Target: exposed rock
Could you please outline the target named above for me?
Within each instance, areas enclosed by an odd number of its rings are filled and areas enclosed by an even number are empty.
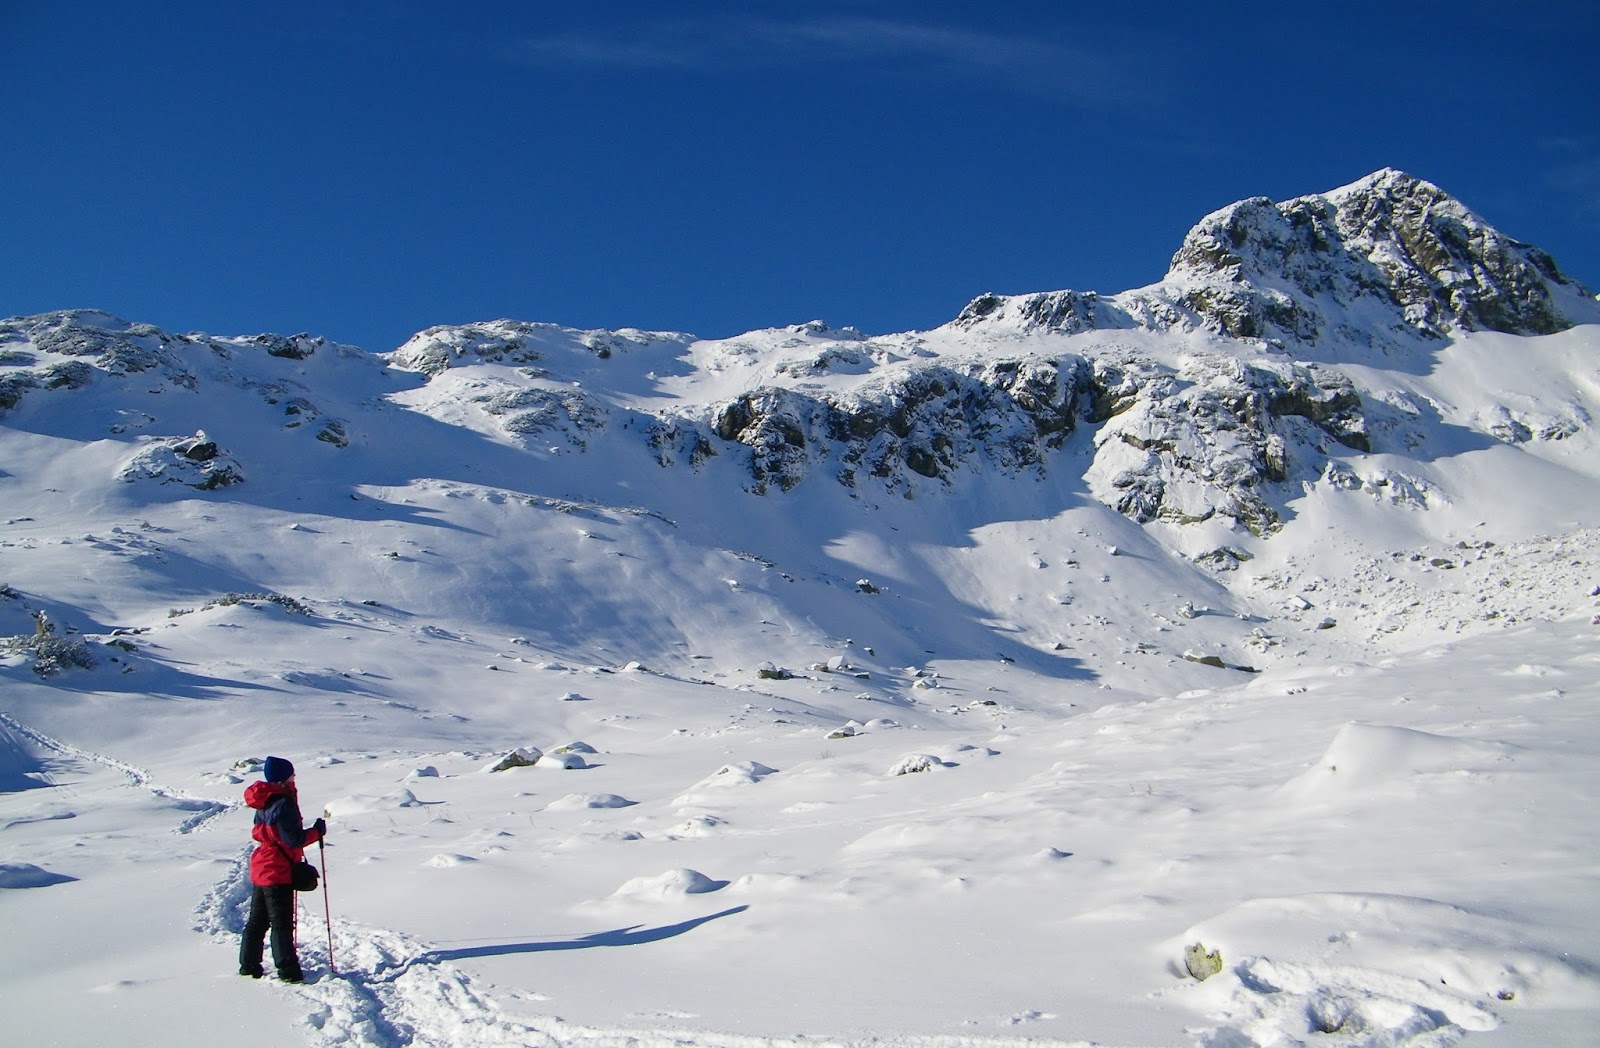
[[[503,390],[474,397],[491,415],[502,416],[501,425],[506,432],[517,435],[545,437],[552,433],[560,434],[574,447],[581,450],[587,446],[586,437],[604,428],[608,412],[602,406],[581,392],[533,387]]]
[[[535,377],[543,371],[539,366],[547,356],[560,355],[603,361],[631,351],[664,348],[676,351],[691,340],[690,336],[676,333],[644,332],[630,329],[619,331],[581,331],[552,324],[502,320],[459,326],[435,326],[417,334],[389,356],[390,362],[400,368],[434,376],[456,366],[486,363],[525,365]]]
[[[17,372],[0,376],[0,411],[6,411],[16,407],[21,400],[26,390],[38,387],[40,381],[30,372]]]
[[[319,348],[327,344],[327,339],[303,333],[293,336],[284,336],[272,334],[263,334],[255,336],[251,341],[264,347],[270,356],[296,360],[302,360],[308,358]]]
[[[1008,475],[1043,466],[1046,451],[1059,446],[1076,427],[1078,395],[1087,389],[1088,373],[1077,357],[1058,361],[1022,358],[972,362],[964,371],[938,364],[869,382],[849,395],[828,395],[766,386],[741,395],[714,409],[710,425],[718,437],[750,448],[751,491],[788,490],[805,480],[816,467],[827,462],[838,481],[853,488],[870,476],[892,491],[910,488],[913,476],[947,482],[966,464],[981,460]]]
[[[203,436],[157,438],[143,444],[116,473],[118,479],[129,482],[144,480],[153,480],[163,484],[178,483],[200,490],[212,490],[243,482],[245,478],[243,470],[231,456]]]
[[[544,754],[537,747],[517,747],[482,769],[487,772],[499,772],[521,767],[534,767]]]
[[[1221,972],[1223,965],[1220,950],[1212,950],[1208,952],[1202,943],[1197,942],[1185,948],[1185,967],[1190,976],[1197,980],[1202,981]]]

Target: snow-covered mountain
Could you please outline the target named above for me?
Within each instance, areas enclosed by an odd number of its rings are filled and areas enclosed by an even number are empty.
[[[1600,1007],[1600,942],[1562,937],[1595,855],[1570,836],[1576,800],[1599,793],[1591,765],[1560,764],[1532,795],[1564,798],[1524,828],[1499,827],[1527,793],[1459,795],[1415,784],[1481,776],[1585,722],[1600,691],[1578,679],[1594,617],[1600,519],[1600,302],[1539,249],[1511,240],[1430,183],[1387,169],[1337,191],[1285,201],[1245,200],[1207,216],[1184,239],[1162,280],[1134,291],[980,295],[943,328],[877,336],[815,322],[714,340],[643,330],[587,331],[509,320],[429,329],[385,353],[311,337],[182,335],[86,309],[0,321],[0,757],[6,886],[43,888],[1,905],[45,928],[68,896],[101,913],[130,848],[78,830],[116,815],[159,837],[172,807],[193,866],[150,861],[145,875],[195,890],[198,928],[221,938],[238,926],[239,848],[236,763],[277,749],[305,755],[358,844],[363,910],[337,926],[361,958],[343,980],[309,988],[313,1042],[398,1045],[668,1038],[805,1033],[989,1039],[960,1027],[961,960],[932,955],[893,977],[869,960],[949,908],[969,950],[1004,984],[979,996],[1054,1038],[1204,1044],[1445,1044],[1538,1007],[1526,1030],[1584,1029]],[[726,993],[624,962],[602,972],[660,1007],[614,1006],[562,983],[580,1025],[490,1020],[496,1006],[430,1005],[428,995],[478,994],[452,962],[502,955],[419,945],[455,919],[505,939],[557,917],[678,917],[731,881],[759,927],[796,940],[793,962],[757,950],[750,931],[727,932]],[[1404,831],[1481,859],[1530,839],[1554,839],[1544,880],[1496,879],[1479,908],[1417,848],[1389,884],[1373,864],[1325,845],[1381,810],[1396,775],[1407,783]],[[1243,946],[1260,920],[1352,937],[1354,926],[1404,928],[1395,945],[1327,967],[1289,934],[1183,999],[1190,1028],[1164,1014],[1164,957],[1187,926]],[[616,791],[512,794],[462,775],[511,747],[575,740]],[[1524,676],[1560,676],[1558,713],[1531,691],[1513,716],[1488,687],[1448,687],[1456,662],[1515,677],[1518,646],[1542,652]],[[1332,874],[1281,878],[1324,901],[1256,884],[1263,836],[1295,812],[1308,821],[1279,852]],[[477,901],[408,912],[398,886],[478,861]],[[384,787],[381,768],[443,766],[448,815],[387,840],[380,822],[434,803],[414,778]],[[59,1010],[85,961],[68,952],[48,964],[18,954],[3,970]],[[1037,918],[1061,889],[1094,901],[1068,922],[1098,953],[1055,959]],[[118,773],[155,798],[150,812],[114,799],[54,800],[69,778]],[[961,769],[933,792],[876,802],[885,770]],[[773,991],[800,983],[909,1002],[779,1006]],[[1465,802],[1497,828],[1467,842],[1442,834],[1438,813]],[[1475,989],[1401,991],[1416,953]],[[1088,827],[1104,853],[1054,872],[1069,852],[1034,837]],[[531,923],[503,914],[521,876],[547,893]],[[1169,820],[1217,808],[1224,796],[1242,803],[1192,837]],[[487,833],[530,833],[520,845],[451,839],[451,817]],[[164,957],[196,949],[223,971],[227,952],[157,933]],[[435,980],[410,997],[385,988],[391,967]],[[1358,800],[1316,779],[1321,767],[1354,769]],[[1125,805],[1113,795],[1159,781],[1170,802]],[[1427,715],[1399,711],[1389,681],[1426,698]],[[1085,789],[1120,815],[1082,808],[1060,790]],[[1119,914],[1132,940],[1084,931]],[[1104,962],[1114,974],[1104,995],[1081,985]],[[1141,852],[1112,858],[1123,819]],[[1070,979],[1042,978],[1045,957],[1065,963]],[[978,903],[943,894],[983,884]]]

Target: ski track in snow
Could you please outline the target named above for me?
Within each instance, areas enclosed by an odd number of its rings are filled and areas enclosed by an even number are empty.
[[[142,789],[190,814],[174,829],[176,833],[187,834],[206,827],[216,818],[238,805],[212,799],[195,797],[183,791],[157,783],[147,770],[99,753],[83,749],[61,741],[23,724],[4,712],[0,712],[0,725],[48,750],[108,768],[124,775],[132,786]]]
[[[336,972],[329,972],[328,926],[317,918],[315,902],[302,900],[300,953],[308,971],[320,971],[315,980],[292,990],[308,1007],[302,1022],[312,1043],[364,1048],[676,1048],[692,1045],[702,1048],[911,1048],[1091,1048],[1093,1041],[1047,1039],[939,1036],[875,1036],[856,1038],[774,1038],[686,1029],[603,1029],[568,1023],[554,1016],[516,1015],[475,987],[472,977],[417,940],[402,933],[336,918],[330,927]],[[197,906],[197,931],[210,934],[219,943],[234,944],[242,930],[249,897],[247,849]]]

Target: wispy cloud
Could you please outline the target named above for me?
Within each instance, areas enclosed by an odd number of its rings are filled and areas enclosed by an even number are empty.
[[[994,87],[1049,97],[1067,103],[1101,104],[1138,101],[1147,91],[1127,64],[1102,50],[1051,41],[911,22],[861,17],[830,16],[806,20],[731,18],[656,22],[635,26],[522,39],[513,46],[522,61],[600,67],[714,72],[828,66],[880,66],[886,71],[974,79]]]

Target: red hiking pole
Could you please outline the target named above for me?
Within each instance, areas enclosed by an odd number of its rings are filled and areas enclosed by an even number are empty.
[[[330,974],[336,974],[337,970],[334,962],[333,945],[331,926],[331,906],[328,895],[328,883],[325,850],[324,842],[319,837],[319,858],[322,868],[322,884],[324,897],[326,925],[327,929],[328,955]]]

